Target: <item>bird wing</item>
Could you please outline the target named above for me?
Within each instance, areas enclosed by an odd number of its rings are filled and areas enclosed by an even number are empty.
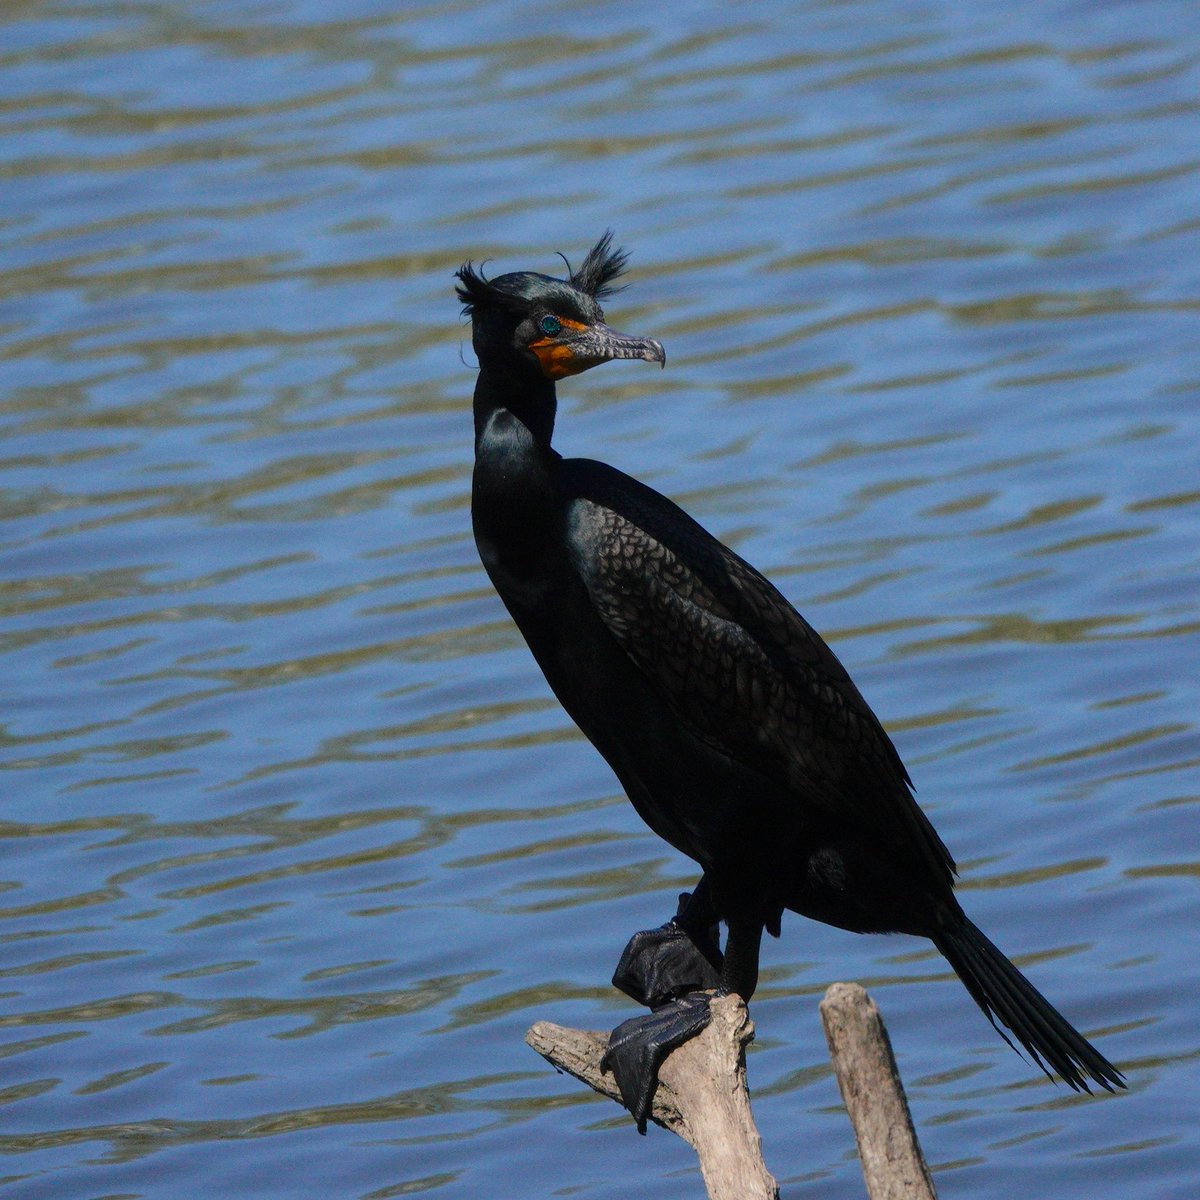
[[[568,459],[563,465],[573,499],[568,506],[568,538],[577,571],[603,624],[677,717],[705,742],[841,822],[863,822],[876,835],[898,837],[947,880],[954,868],[951,856],[912,796],[908,776],[893,743],[831,649],[770,582],[664,496],[603,464]]]

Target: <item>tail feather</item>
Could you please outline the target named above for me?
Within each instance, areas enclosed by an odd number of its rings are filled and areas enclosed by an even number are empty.
[[[1074,1090],[1090,1091],[1089,1079],[1110,1092],[1125,1086],[1122,1074],[1089,1043],[1046,999],[975,925],[964,917],[950,928],[939,931],[933,939],[985,1015],[1009,1045],[1013,1045],[1003,1025],[1048,1075],[1055,1071]]]

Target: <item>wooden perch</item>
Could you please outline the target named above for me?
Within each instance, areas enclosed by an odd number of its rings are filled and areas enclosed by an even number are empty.
[[[744,1047],[754,1036],[745,1003],[735,995],[715,997],[711,1004],[712,1021],[703,1033],[673,1051],[662,1065],[650,1119],[680,1135],[696,1150],[710,1200],[778,1200],[778,1187],[763,1163],[760,1137],[752,1116],[746,1084]],[[599,1062],[607,1047],[608,1034],[566,1028],[547,1022],[537,1022],[526,1035],[526,1042],[556,1066],[620,1103],[620,1095],[612,1075],[601,1073]]]
[[[858,983],[835,983],[828,988],[819,1008],[841,1093],[855,1132],[869,1200],[936,1200],[936,1194],[916,1135],[888,1035],[875,1002]]]
[[[711,1003],[712,1022],[703,1033],[673,1051],[662,1065],[650,1119],[680,1135],[696,1150],[710,1200],[778,1200],[778,1187],[762,1160],[761,1141],[750,1107],[745,1068],[745,1047],[754,1034],[744,1001],[732,995],[715,997]],[[858,984],[834,983],[819,1006],[844,1102],[853,1123],[869,1200],[937,1200],[915,1133],[888,1037],[876,1005]],[[527,1043],[555,1066],[621,1104],[615,1079],[599,1069],[607,1045],[608,1034],[567,1028],[548,1022],[536,1022],[526,1035]]]

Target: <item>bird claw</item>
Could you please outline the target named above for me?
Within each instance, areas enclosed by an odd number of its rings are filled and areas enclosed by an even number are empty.
[[[682,893],[676,918],[657,928],[635,933],[626,945],[612,978],[613,985],[643,1006],[654,1010],[691,993],[720,987],[722,958],[715,925],[707,929],[697,938],[679,924],[678,919],[686,909],[690,894]]]
[[[691,993],[717,987],[720,983],[720,973],[699,950],[688,934],[672,921],[659,928],[633,934],[626,946],[612,978],[613,985],[643,1006],[656,1009]]]
[[[645,1134],[661,1066],[671,1051],[703,1032],[711,1020],[710,1004],[712,993],[698,992],[670,1002],[652,1013],[627,1020],[612,1031],[606,1052],[601,1060],[601,1071],[613,1073],[624,1103],[634,1117],[639,1134]]]

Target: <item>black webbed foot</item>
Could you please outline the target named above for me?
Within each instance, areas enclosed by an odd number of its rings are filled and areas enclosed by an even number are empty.
[[[660,927],[635,933],[626,946],[612,978],[613,985],[642,1005],[654,1009],[694,992],[718,987],[721,980],[722,956],[718,946],[716,925],[706,926],[696,933],[689,932],[680,922],[692,897],[685,893],[680,896],[679,911],[676,918]]]
[[[625,1021],[610,1034],[607,1050],[601,1061],[601,1069],[614,1075],[625,1104],[633,1116],[639,1133],[645,1133],[661,1065],[672,1050],[698,1035],[709,1025],[711,993],[698,992],[670,1002],[651,1013]]]

